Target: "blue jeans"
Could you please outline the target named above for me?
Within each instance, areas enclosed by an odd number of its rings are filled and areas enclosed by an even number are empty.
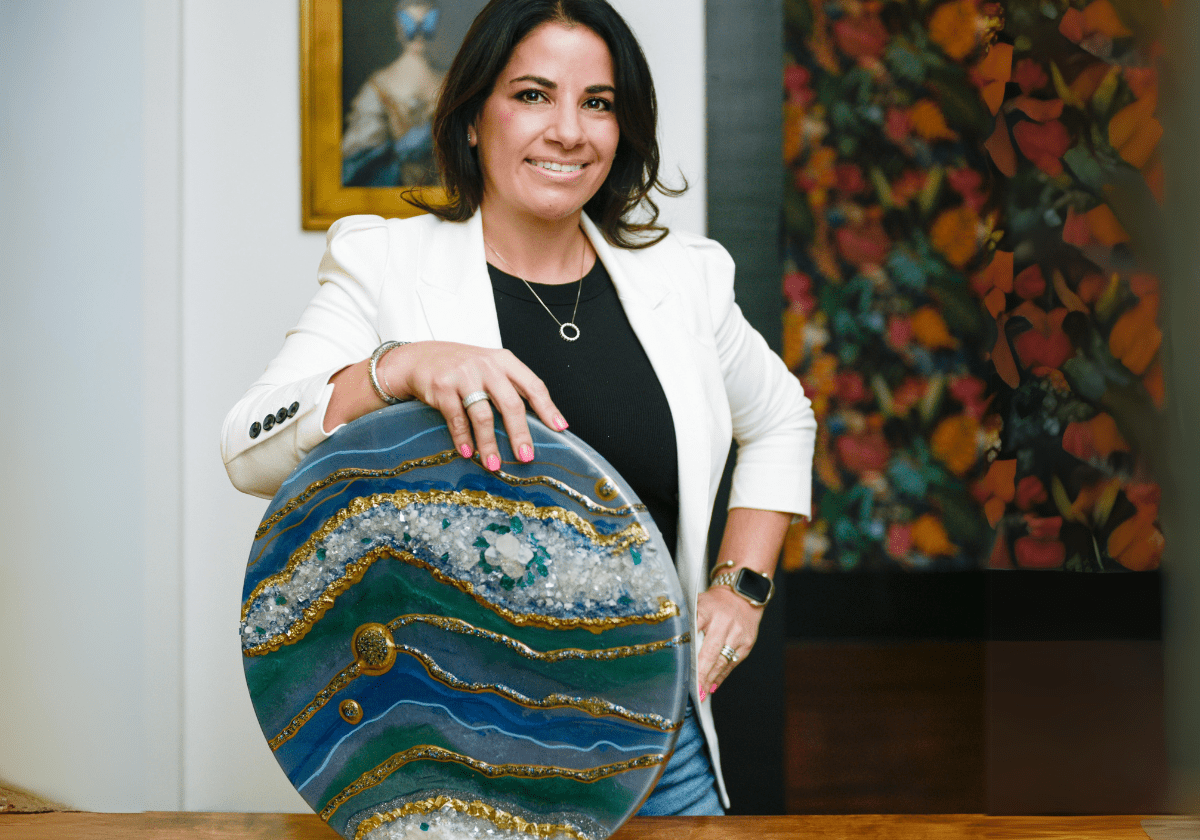
[[[637,814],[639,816],[709,816],[725,814],[717,792],[715,775],[704,737],[690,701],[675,749],[658,783]]]

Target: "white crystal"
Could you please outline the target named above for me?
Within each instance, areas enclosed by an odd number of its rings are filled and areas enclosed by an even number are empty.
[[[347,520],[325,538],[298,564],[289,578],[262,591],[251,606],[242,629],[244,647],[253,647],[284,631],[303,616],[304,608],[346,573],[347,566],[383,544],[413,554],[458,579],[471,583],[478,595],[518,612],[537,612],[561,617],[589,613],[598,606],[614,615],[648,614],[658,610],[660,596],[672,589],[665,576],[673,571],[667,564],[658,562],[652,543],[616,552],[594,543],[566,522],[553,518],[512,517],[502,511],[449,504],[413,503],[403,510],[385,502]]]
[[[459,840],[470,837],[486,837],[501,840],[529,840],[529,834],[497,827],[489,821],[463,814],[449,805],[428,814],[416,814],[396,819],[381,825],[365,835],[363,840]],[[556,832],[546,836],[551,840],[567,840],[571,835],[564,832]]]

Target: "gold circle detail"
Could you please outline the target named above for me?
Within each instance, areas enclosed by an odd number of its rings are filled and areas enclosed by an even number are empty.
[[[598,497],[602,500],[608,502],[616,499],[619,494],[617,487],[610,478],[603,478],[596,482],[595,491]]]
[[[355,631],[352,642],[353,652],[363,674],[375,676],[385,673],[394,665],[396,655],[395,644],[390,631],[384,624],[369,623],[361,626]]]
[[[353,725],[359,724],[363,717],[363,710],[361,705],[356,701],[352,699],[343,700],[339,707],[339,712],[342,718],[347,722]]]

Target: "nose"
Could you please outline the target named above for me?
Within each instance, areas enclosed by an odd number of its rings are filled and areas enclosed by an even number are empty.
[[[548,128],[546,135],[547,139],[560,145],[566,149],[571,149],[582,143],[584,136],[583,127],[578,109],[574,107],[556,107],[553,119]]]

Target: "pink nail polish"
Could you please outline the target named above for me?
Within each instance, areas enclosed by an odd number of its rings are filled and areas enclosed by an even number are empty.
[[[493,454],[488,456],[485,463],[486,467],[489,471],[494,471],[498,470],[501,464],[499,456]]]
[[[711,687],[710,686],[709,694],[715,694],[718,688],[718,684],[717,683],[713,683]]]
[[[556,415],[553,419],[553,424],[556,429],[560,431],[566,430],[569,426],[566,420],[560,415]]]
[[[459,451],[463,458],[470,459],[473,453],[472,449],[468,444],[464,444],[460,447]]]
[[[531,462],[534,457],[533,451],[531,446],[527,444],[522,444],[519,449],[518,457],[521,462],[526,463]]]
[[[707,694],[702,686],[700,689],[699,696],[701,702],[704,702],[707,696]]]

